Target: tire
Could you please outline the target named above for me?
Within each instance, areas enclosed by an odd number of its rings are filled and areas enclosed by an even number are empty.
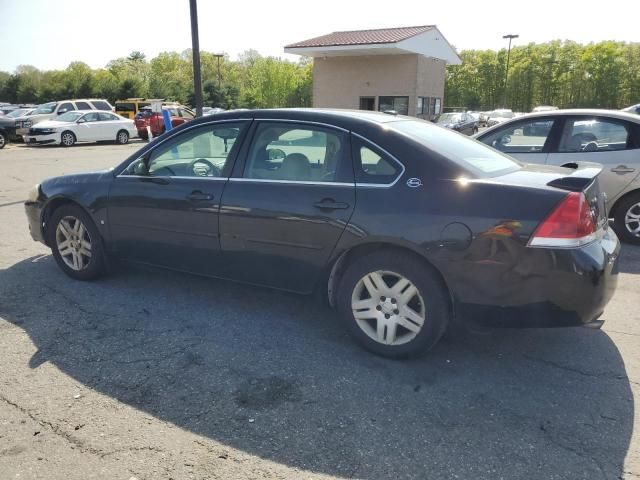
[[[122,145],[126,145],[129,141],[129,135],[127,131],[125,130],[120,130],[117,134],[116,139],[116,143]]]
[[[632,244],[640,245],[640,192],[637,192],[622,199],[615,209],[614,224],[616,232],[622,241]]]
[[[414,255],[400,251],[388,250],[357,257],[349,264],[340,280],[337,295],[337,308],[350,333],[358,343],[373,353],[390,358],[402,358],[424,354],[436,344],[446,329],[450,316],[448,296],[435,272],[426,264],[416,259]],[[380,288],[377,295],[369,290],[377,283]],[[406,301],[401,298],[408,295]],[[380,278],[385,285],[380,285]]]
[[[59,267],[70,277],[79,280],[92,280],[104,274],[106,270],[105,254],[101,236],[90,216],[81,208],[76,205],[65,204],[55,210],[48,223],[47,234],[48,245],[52,248],[52,253]],[[75,222],[79,222],[83,229]]]
[[[74,133],[70,131],[64,131],[61,135],[61,145],[66,146],[64,147],[69,147],[73,146],[76,142],[76,137]]]
[[[0,149],[4,148],[7,143],[8,143],[8,139],[6,134],[4,132],[0,131]]]

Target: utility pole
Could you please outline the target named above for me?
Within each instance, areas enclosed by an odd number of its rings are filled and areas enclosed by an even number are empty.
[[[199,46],[198,19],[197,18],[197,0],[189,0],[190,4],[191,29],[192,39],[193,71],[194,69],[194,86],[196,114],[197,117],[201,117],[203,113],[202,89],[201,78],[201,70]]]
[[[503,108],[507,108],[507,85],[509,65],[510,56],[510,52],[512,39],[519,38],[519,35],[515,34],[508,34],[501,37],[504,39],[508,39],[509,41],[508,48],[508,52],[506,65],[504,85],[503,100]]]
[[[218,82],[218,89],[220,92],[221,88],[221,78],[220,61],[224,56],[224,54],[214,54],[214,58],[215,56],[217,58],[217,62]]]

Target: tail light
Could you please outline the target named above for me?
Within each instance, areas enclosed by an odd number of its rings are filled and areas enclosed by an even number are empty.
[[[597,224],[592,211],[583,192],[570,192],[556,207],[552,212],[537,228],[528,245],[533,247],[562,248],[578,247],[590,243],[596,239]]]

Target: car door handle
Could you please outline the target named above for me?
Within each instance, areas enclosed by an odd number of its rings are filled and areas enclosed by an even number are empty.
[[[314,203],[313,206],[316,208],[326,210],[349,209],[349,204],[342,202],[337,202],[332,199],[323,199],[322,201]]]
[[[611,169],[611,171],[620,174],[627,173],[631,173],[635,171],[635,169],[633,168],[628,167],[625,165],[620,165],[616,167]]]
[[[213,195],[204,193],[200,191],[192,191],[187,197],[188,200],[193,201],[206,201],[211,200],[213,199]]]

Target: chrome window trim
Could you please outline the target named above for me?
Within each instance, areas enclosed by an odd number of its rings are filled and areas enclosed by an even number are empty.
[[[240,122],[251,122],[254,118],[243,118],[241,119],[234,119],[212,120],[212,121],[190,126],[184,129],[183,132],[185,132],[200,127],[218,124]],[[151,149],[145,152],[145,153],[131,161],[116,178],[121,176],[126,177],[134,177],[133,175],[123,175],[123,173],[130,165],[144,157],[146,155],[151,153],[161,145],[174,137],[168,137],[161,141]],[[149,178],[148,176],[137,176],[135,177]],[[186,178],[197,178],[195,177],[183,177]],[[219,177],[210,177],[213,178],[221,178]],[[154,178],[161,178],[159,177],[151,177]],[[226,181],[229,178],[225,178]],[[176,178],[174,177],[168,177],[171,178]]]
[[[338,130],[349,134],[349,130],[338,126],[321,122],[312,121],[306,120],[282,119],[266,118],[254,118],[255,121],[259,122],[264,121],[286,123],[294,123],[321,126],[326,128]]]
[[[198,179],[203,179],[219,181],[227,181],[230,179],[227,177],[219,177],[197,176],[169,176],[137,175],[125,175],[120,174],[116,178],[120,177],[125,178],[134,178],[157,179],[191,179],[189,180]]]
[[[406,170],[404,164],[393,155],[385,149],[381,147],[374,142],[354,132],[351,132],[352,135],[365,142],[373,146],[377,149],[381,151],[399,165],[401,169],[401,171],[391,183],[364,183],[356,182],[356,187],[384,188],[390,188],[394,186],[400,179],[404,174]]]
[[[342,182],[332,182],[310,181],[283,180],[277,179],[262,179],[248,178],[230,177],[229,180],[231,182],[239,182],[262,183],[292,184],[306,185],[329,186],[344,186],[353,187],[356,185],[354,183]]]

